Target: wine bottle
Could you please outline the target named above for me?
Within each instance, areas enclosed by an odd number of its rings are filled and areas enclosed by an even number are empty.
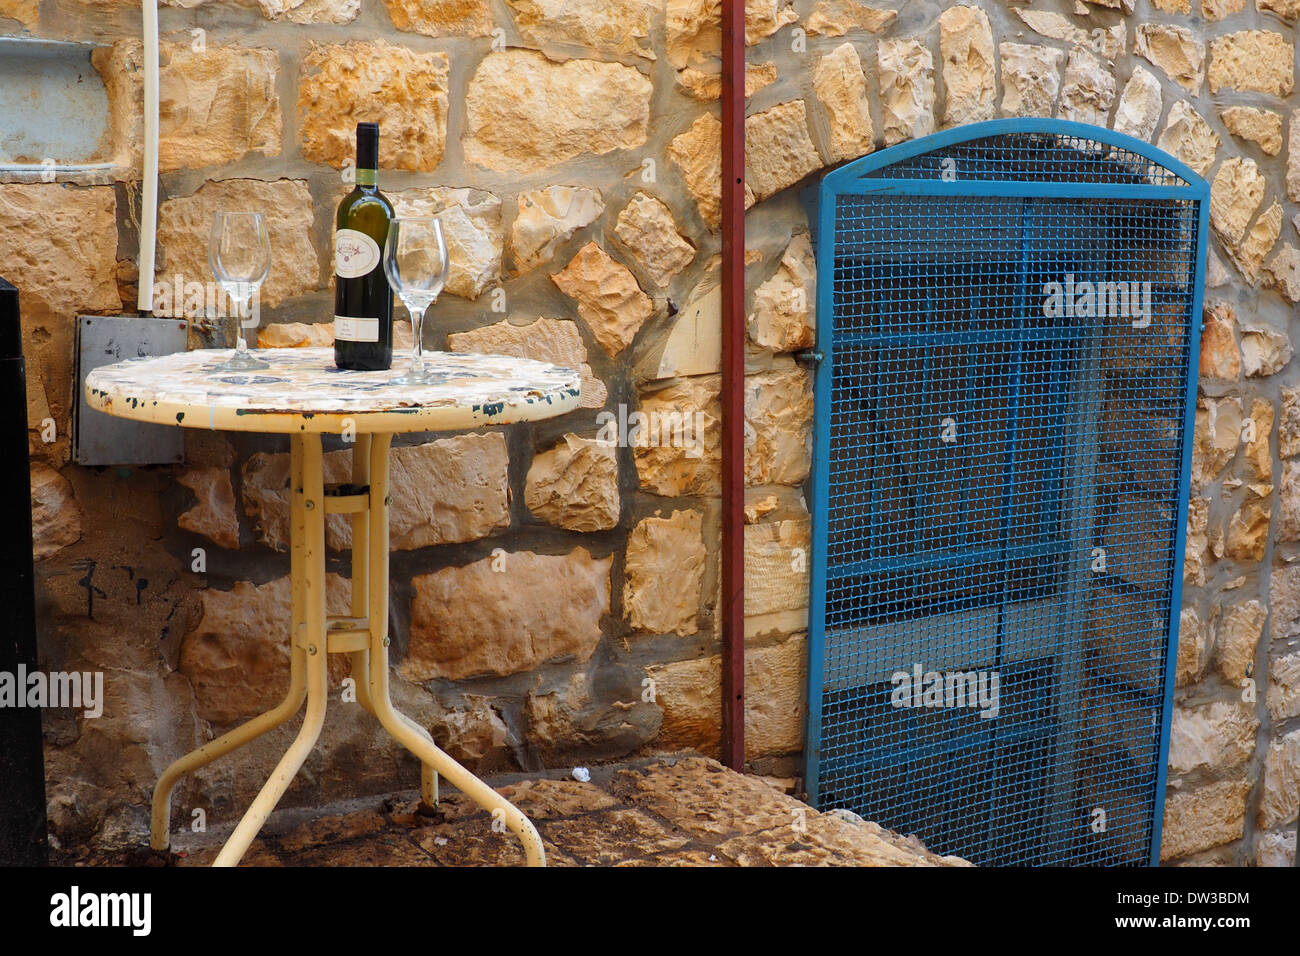
[[[338,206],[334,237],[335,303],[334,321],[335,363],[338,368],[352,370],[380,370],[390,368],[392,357],[392,296],[382,263],[383,250],[394,211],[392,204],[377,188],[378,146],[379,127],[377,123],[363,122],[356,126],[356,170],[355,187]]]

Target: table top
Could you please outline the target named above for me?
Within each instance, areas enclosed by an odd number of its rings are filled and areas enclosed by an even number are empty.
[[[392,369],[368,373],[335,369],[332,348],[256,349],[253,354],[271,363],[265,370],[225,372],[216,369],[232,352],[228,349],[206,349],[128,360],[95,369],[86,376],[85,393],[89,407],[118,417],[187,427],[275,433],[298,432],[339,433],[350,427],[360,433],[437,431],[551,418],[576,408],[581,394],[578,371],[512,356],[438,352],[424,353],[425,367],[439,378],[435,384],[398,386],[391,381],[409,368],[409,355],[395,355]]]

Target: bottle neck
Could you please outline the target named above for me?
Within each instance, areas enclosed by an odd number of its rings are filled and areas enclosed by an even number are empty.
[[[364,168],[357,168],[355,175],[355,182],[358,187],[373,189],[377,186],[377,170],[373,168],[368,169]]]

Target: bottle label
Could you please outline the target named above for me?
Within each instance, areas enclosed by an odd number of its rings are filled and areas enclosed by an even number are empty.
[[[335,274],[341,278],[354,278],[367,275],[379,265],[381,254],[378,244],[371,237],[360,231],[347,229],[337,229],[334,236]]]
[[[379,319],[375,317],[351,317],[335,315],[333,321],[334,335],[335,341],[367,342],[374,343],[379,341]]]

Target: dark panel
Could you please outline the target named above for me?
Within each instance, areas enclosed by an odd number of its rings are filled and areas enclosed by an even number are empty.
[[[25,376],[21,347],[18,290],[0,278],[0,424],[0,448],[11,466],[0,471],[0,500],[8,511],[3,520],[7,530],[0,538],[0,558],[5,572],[0,577],[0,606],[6,609],[7,626],[0,631],[0,672],[15,676],[20,667],[30,672],[36,670],[36,655],[29,473],[28,469]],[[26,707],[0,707],[0,865],[44,865],[47,855],[44,775],[40,710]]]

